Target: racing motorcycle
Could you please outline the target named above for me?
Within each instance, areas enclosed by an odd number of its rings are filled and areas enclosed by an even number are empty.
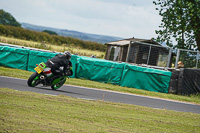
[[[30,76],[27,82],[28,86],[33,87],[37,86],[39,84],[43,84],[43,86],[51,86],[52,89],[55,90],[59,89],[65,82],[68,77],[69,79],[69,76],[71,76],[73,72],[72,71],[72,65],[70,64],[72,64],[70,61],[69,70],[72,73],[69,75],[64,75],[53,80],[54,81],[49,82],[50,79],[53,75],[52,71],[51,73],[51,68],[50,68],[43,62],[42,62],[38,65],[36,64],[37,67],[36,67],[33,69],[37,72],[35,72]],[[60,68],[61,71],[64,68]]]

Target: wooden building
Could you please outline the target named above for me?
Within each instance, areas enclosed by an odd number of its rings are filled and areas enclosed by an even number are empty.
[[[161,46],[160,44],[150,39],[149,40],[145,39],[143,39],[133,38],[135,37],[127,39],[111,42],[106,43],[105,45],[107,45],[107,49],[105,57],[106,60],[110,60],[115,61],[132,63],[139,64],[145,64],[154,66],[169,67],[170,64],[171,54],[169,58],[169,54],[170,48]]]

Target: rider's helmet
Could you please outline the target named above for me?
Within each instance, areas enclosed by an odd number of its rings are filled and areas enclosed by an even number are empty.
[[[94,55],[92,55],[91,58],[96,58],[96,56]]]
[[[70,60],[71,58],[71,53],[67,51],[64,52],[64,53],[67,59]]]

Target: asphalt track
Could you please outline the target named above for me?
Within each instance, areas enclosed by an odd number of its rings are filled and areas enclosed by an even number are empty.
[[[62,86],[61,88],[57,90],[53,90],[49,87],[44,87],[39,85],[38,87],[28,87],[27,82],[27,80],[15,78],[6,77],[0,76],[0,88],[9,88],[21,91],[29,91],[34,92],[51,95],[64,95],[77,98],[89,100],[102,100],[112,102],[123,103],[136,105],[154,108],[159,109],[164,109],[178,111],[185,112],[189,112],[196,113],[200,114],[200,105],[183,102],[179,102],[171,100],[166,100],[158,98],[154,98],[145,96],[141,96],[132,94],[124,93],[117,92],[90,88],[82,87],[67,85]]]

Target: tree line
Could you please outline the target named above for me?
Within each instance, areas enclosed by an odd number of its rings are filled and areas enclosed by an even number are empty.
[[[65,45],[70,46],[79,47],[85,49],[96,50],[105,52],[106,50],[106,46],[100,43],[88,41],[85,41],[71,37],[67,37],[55,35],[51,35],[45,32],[40,32],[28,30],[20,27],[18,27],[7,25],[0,25],[0,35],[10,37],[12,37],[25,40],[40,42],[44,42],[57,45],[67,44]]]

